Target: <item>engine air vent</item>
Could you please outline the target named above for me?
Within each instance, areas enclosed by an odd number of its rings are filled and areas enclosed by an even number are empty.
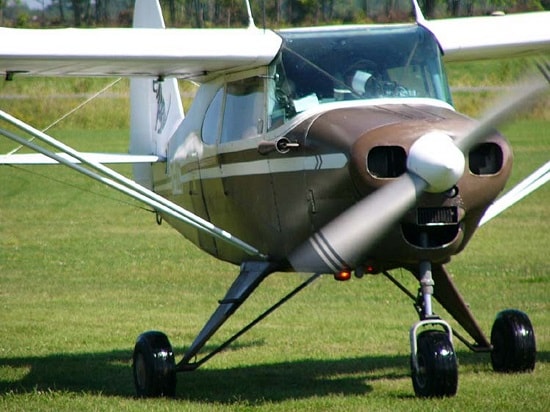
[[[406,161],[407,155],[405,149],[399,146],[377,146],[370,150],[367,157],[367,169],[371,175],[377,178],[395,178],[406,172]]]
[[[453,225],[458,223],[458,211],[456,207],[433,207],[429,208],[417,208],[417,224],[423,226],[432,226]]]
[[[493,175],[499,172],[503,165],[503,154],[501,148],[497,144],[488,142],[481,144],[473,148],[469,153],[469,169],[472,174],[481,176],[486,175]]]

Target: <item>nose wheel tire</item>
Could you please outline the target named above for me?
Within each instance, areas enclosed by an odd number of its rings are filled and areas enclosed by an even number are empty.
[[[494,371],[499,372],[511,373],[520,372],[529,372],[535,369],[536,350],[535,334],[531,323],[527,315],[520,311],[511,309],[500,312],[496,318],[491,331],[491,343],[493,347],[491,354],[491,360]]]
[[[176,370],[174,354],[170,343],[166,335],[161,332],[153,331],[143,333],[139,336],[136,342],[133,355],[133,374],[137,397],[161,397],[159,396],[171,397],[175,396],[176,384]]]
[[[440,397],[453,396],[457,393],[458,379],[458,367],[457,358],[452,344],[449,339],[448,334],[437,330],[428,330],[419,334],[417,340],[418,344],[417,355],[417,367],[412,366],[412,382],[416,396],[421,397]]]

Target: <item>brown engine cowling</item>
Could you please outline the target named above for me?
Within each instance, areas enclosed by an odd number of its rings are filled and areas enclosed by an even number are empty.
[[[434,262],[446,262],[453,255],[462,250],[475,231],[484,212],[502,190],[509,176],[512,165],[511,147],[503,136],[496,131],[465,155],[464,173],[456,185],[443,193],[424,193],[417,204],[364,256],[364,260],[374,267],[389,268],[394,261],[396,266],[426,260]],[[350,151],[349,174],[359,198],[363,198],[382,186],[391,182],[407,171],[407,160],[412,143],[428,133],[438,131],[454,139],[475,126],[476,122],[449,109],[441,107],[404,105],[388,105],[334,110],[321,115],[313,121],[307,133],[308,146],[319,144],[327,150],[334,148]]]
[[[435,261],[446,261],[450,256],[462,250],[474,232],[484,212],[502,190],[509,176],[512,165],[512,153],[509,145],[504,137],[495,131],[465,156],[466,163],[464,173],[456,185],[443,193],[425,193],[414,209],[410,210],[401,221],[398,230],[393,230],[372,253],[379,259],[385,256],[401,261],[424,259]],[[454,138],[472,126],[472,120],[462,117],[457,117],[454,112],[452,118],[433,123],[418,120],[384,126],[370,131],[361,136],[352,147],[352,176],[358,190],[363,197],[407,171],[406,161],[411,145],[420,137],[435,130],[446,134]]]

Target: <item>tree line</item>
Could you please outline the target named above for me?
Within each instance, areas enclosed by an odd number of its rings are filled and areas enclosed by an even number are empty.
[[[410,0],[261,0],[257,1],[251,0],[252,14],[257,26],[274,27],[302,26],[321,24],[348,23],[380,23],[396,21],[407,21],[413,19],[412,9]],[[28,4],[22,0],[0,0],[0,24],[4,26],[21,27],[58,27],[131,26],[134,0],[34,0],[34,7],[30,8]],[[248,24],[248,17],[244,0],[160,0],[167,26],[174,27],[241,27]],[[512,13],[527,11],[550,10],[550,0],[419,0],[426,18],[437,18],[482,15],[498,12]]]

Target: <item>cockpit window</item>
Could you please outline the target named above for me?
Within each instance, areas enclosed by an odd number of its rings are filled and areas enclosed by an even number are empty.
[[[451,103],[451,98],[441,61],[439,47],[433,35],[424,28],[414,25],[403,25],[365,28],[304,30],[284,30],[280,32],[284,40],[282,52],[272,66],[279,86],[276,90],[277,101],[282,107],[286,116],[292,116],[314,105],[343,100],[386,98],[428,97]],[[285,99],[292,102],[292,108],[285,107]]]

